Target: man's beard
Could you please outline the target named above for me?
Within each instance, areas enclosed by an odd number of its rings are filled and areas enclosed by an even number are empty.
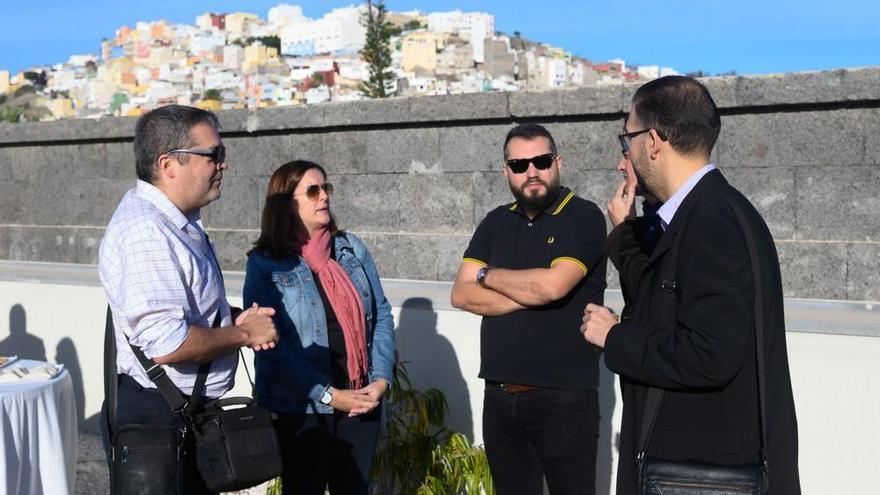
[[[655,193],[648,184],[646,180],[644,175],[639,172],[633,164],[632,168],[636,178],[636,190],[635,194],[638,196],[653,198],[655,201],[657,197]]]
[[[518,203],[525,211],[537,214],[543,211],[548,207],[555,202],[559,195],[560,187],[558,176],[549,183],[537,178],[532,179],[526,182],[518,189],[512,188],[512,192]],[[527,196],[524,190],[527,186],[535,183],[539,183],[545,186],[546,191],[542,194],[537,193]]]

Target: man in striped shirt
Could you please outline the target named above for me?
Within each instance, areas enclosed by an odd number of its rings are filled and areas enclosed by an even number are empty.
[[[116,428],[128,424],[161,425],[182,425],[179,415],[172,413],[130,348],[129,342],[161,366],[184,395],[191,395],[200,363],[212,362],[204,391],[199,391],[209,398],[218,398],[233,387],[238,348],[246,346],[258,351],[273,347],[277,335],[271,317],[275,312],[272,308],[250,307],[233,319],[226,296],[219,264],[201,222],[200,209],[220,197],[223,173],[227,168],[225,149],[218,133],[219,122],[213,113],[190,107],[171,105],[153,110],[140,118],[136,125],[134,147],[136,158],[137,184],[123,197],[107,227],[100,249],[99,273],[112,311],[115,330],[119,384]],[[192,459],[187,459],[186,494],[205,491]],[[212,325],[216,318],[220,326]]]

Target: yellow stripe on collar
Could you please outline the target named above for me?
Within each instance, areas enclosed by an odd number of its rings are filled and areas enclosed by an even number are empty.
[[[563,200],[556,209],[555,209],[551,215],[556,215],[562,211],[562,210],[575,195],[574,191],[570,191],[569,193]]]

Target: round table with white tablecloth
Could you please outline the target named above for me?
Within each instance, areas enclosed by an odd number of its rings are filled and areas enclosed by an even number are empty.
[[[75,486],[77,446],[77,423],[75,401],[71,376],[66,369],[51,378],[33,379],[0,383],[0,487],[0,492],[8,494],[57,495],[73,494]],[[46,363],[28,360],[20,360],[8,366],[31,368],[45,367]]]

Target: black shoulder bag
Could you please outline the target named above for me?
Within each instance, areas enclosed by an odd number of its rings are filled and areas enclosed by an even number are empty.
[[[755,287],[754,311],[755,315],[755,337],[761,441],[761,461],[743,465],[723,465],[694,461],[667,461],[646,457],[656,419],[664,393],[662,389],[649,387],[641,429],[637,460],[639,472],[639,493],[643,495],[659,495],[673,493],[680,495],[694,495],[710,493],[720,495],[737,494],[762,495],[767,493],[767,475],[768,471],[766,434],[764,337],[762,295],[759,262],[755,240],[740,206],[727,199],[735,214],[745,237],[751,263]]]
[[[191,399],[187,400],[164,372],[164,368],[145,356],[139,348],[129,344],[151,381],[155,384],[172,411],[182,415],[186,426],[182,431],[172,427],[137,425],[125,425],[115,432],[116,402],[115,344],[112,318],[108,307],[105,341],[105,390],[107,394],[108,428],[112,444],[111,479],[114,494],[131,493],[182,493],[184,436],[191,431],[195,436],[196,461],[199,472],[208,488],[215,492],[239,490],[257,485],[280,475],[282,471],[281,454],[270,412],[258,406],[252,397],[237,397],[214,400],[203,404],[206,379],[211,363],[200,364]],[[219,312],[213,326],[218,328],[220,321]],[[254,384],[247,372],[253,394]]]

